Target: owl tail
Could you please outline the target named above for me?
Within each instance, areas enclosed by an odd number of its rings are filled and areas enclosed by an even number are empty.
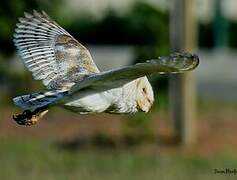
[[[43,107],[53,105],[51,104],[55,103],[60,100],[66,95],[68,91],[66,90],[54,90],[45,92],[40,92],[24,95],[15,97],[13,100],[15,104],[16,105],[22,108],[22,109],[29,110],[35,109]]]

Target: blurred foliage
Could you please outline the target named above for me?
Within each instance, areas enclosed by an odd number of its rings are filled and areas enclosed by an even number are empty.
[[[201,47],[210,48],[214,46],[214,42],[213,29],[213,25],[212,23],[208,23],[206,24],[199,24],[199,25],[198,29],[199,27],[198,42],[198,46]]]
[[[198,42],[198,46],[200,47],[209,48],[213,48],[214,46],[214,22],[209,22],[211,23],[200,23],[199,26]],[[237,22],[232,20],[228,20],[228,38],[227,36],[228,42],[227,40],[228,47],[235,48],[237,48],[237,38],[235,38],[237,30]]]
[[[187,180],[191,179],[198,180],[208,180],[212,179],[219,180],[228,179],[233,180],[237,177],[233,174],[215,174],[213,169],[219,169],[221,170],[227,168],[234,169],[237,165],[237,154],[233,151],[221,153],[214,153],[212,152],[206,155],[202,155],[194,153],[189,153],[185,151],[171,151],[167,149],[163,151],[154,150],[156,151],[149,150],[149,147],[144,148],[143,153],[138,151],[130,150],[96,151],[93,149],[88,149],[74,152],[60,149],[56,146],[48,139],[37,140],[24,137],[19,137],[14,139],[6,138],[1,138],[0,151],[0,159],[1,165],[0,174],[0,178],[4,180],[32,180],[53,179],[61,180],[70,179],[97,180],[117,180],[121,179],[126,180],[142,180],[146,179],[153,180],[161,179],[170,180]]]
[[[231,21],[230,23],[229,21],[229,39],[228,37],[229,42],[230,43],[228,43],[230,47],[237,48],[237,40],[236,36],[237,28],[237,22],[235,22]]]
[[[69,30],[78,40],[85,43],[98,44],[129,44],[138,46],[139,45],[146,45],[153,46],[158,45],[163,48],[164,44],[168,50],[168,18],[167,13],[161,11],[145,3],[139,2],[134,4],[134,5],[128,13],[122,16],[118,15],[114,10],[108,9],[104,17],[100,20],[96,20],[88,15],[82,16],[72,20],[70,23],[67,23],[65,28]]]
[[[160,10],[150,5],[143,2],[136,2],[128,13],[119,16],[114,10],[108,9],[104,17],[104,18],[98,20],[89,14],[85,14],[71,19],[65,18],[59,15],[60,11],[62,8],[62,0],[20,0],[22,1],[14,0],[1,0],[0,17],[0,53],[11,55],[15,48],[13,47],[12,38],[17,18],[22,16],[24,12],[32,12],[33,9],[44,10],[54,19],[64,26],[70,33],[82,43],[101,44],[130,44],[136,46],[136,50],[137,56],[136,60],[153,57],[169,53],[169,29],[168,25],[169,20],[168,13]],[[206,24],[199,24],[199,46],[204,47],[213,47],[213,35],[214,27],[213,22]],[[237,47],[237,39],[230,37],[234,37],[237,29],[237,22],[229,20],[229,43],[230,47]]]

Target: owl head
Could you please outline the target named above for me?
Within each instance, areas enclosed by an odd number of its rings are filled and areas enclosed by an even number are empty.
[[[141,78],[140,78],[136,80],[137,91],[136,92],[136,100],[138,109],[143,110],[141,111],[147,112],[149,111],[154,101],[154,95],[152,87],[148,80],[146,76]]]

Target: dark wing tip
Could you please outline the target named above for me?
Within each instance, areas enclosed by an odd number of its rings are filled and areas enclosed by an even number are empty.
[[[174,53],[170,55],[171,59],[171,65],[173,62],[173,65],[177,67],[179,71],[190,71],[196,68],[199,64],[200,60],[199,61],[199,56],[197,54],[193,54],[188,52],[185,52],[181,53]]]
[[[200,61],[199,56],[197,54],[185,53],[187,59],[189,60],[190,64],[188,62],[189,66],[188,70],[193,70],[194,69],[199,65]]]

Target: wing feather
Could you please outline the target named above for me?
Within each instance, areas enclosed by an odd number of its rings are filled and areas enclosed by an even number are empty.
[[[94,93],[104,91],[111,89],[120,87],[129,82],[138,78],[156,73],[158,74],[181,73],[195,69],[199,65],[199,60],[198,56],[188,53],[177,53],[169,56],[163,57],[145,62],[146,63],[139,63],[134,65],[116,69],[115,70],[107,71],[91,75],[87,78],[82,80],[77,83],[71,88],[69,93],[71,96],[78,95],[80,96],[80,93],[86,91],[90,91]]]
[[[49,89],[57,89],[74,84],[77,80],[82,78],[86,75],[93,73],[98,73],[99,71],[92,59],[89,51],[76,40],[65,30],[61,27],[54,21],[44,12],[40,13],[34,10],[33,14],[25,13],[25,17],[19,18],[20,23],[17,22],[14,37],[14,42],[22,59],[24,64],[33,75],[34,79],[38,80],[42,80],[43,84]]]

